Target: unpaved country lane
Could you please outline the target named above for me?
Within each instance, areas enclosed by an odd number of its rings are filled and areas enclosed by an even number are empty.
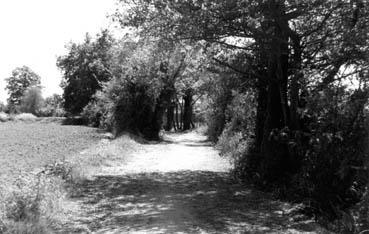
[[[210,143],[206,141],[206,137],[194,132],[183,134],[173,133],[164,136],[164,141],[156,144],[144,144],[141,150],[132,155],[127,160],[124,165],[117,166],[115,167],[105,168],[101,174],[118,175],[136,173],[151,173],[155,172],[160,173],[182,171],[188,170],[193,171],[227,172],[231,169],[231,165],[227,159],[219,157],[217,151],[212,147]]]
[[[164,137],[165,141],[155,144],[144,144],[122,162],[115,161],[107,164],[90,180],[81,183],[81,195],[74,200],[80,204],[79,215],[74,218],[66,232],[85,233],[324,233],[317,225],[306,219],[300,217],[298,223],[289,211],[293,208],[291,205],[273,200],[268,195],[236,182],[229,175],[230,166],[227,160],[219,157],[216,150],[207,142],[205,137],[195,132],[183,134],[169,134]],[[115,154],[120,154],[119,150],[114,150]],[[111,141],[112,145],[107,147],[113,147],[115,141]]]

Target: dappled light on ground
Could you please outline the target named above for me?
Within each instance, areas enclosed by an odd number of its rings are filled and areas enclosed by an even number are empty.
[[[293,206],[272,200],[269,196],[239,183],[233,180],[228,172],[230,168],[226,161],[218,156],[216,152],[203,137],[194,133],[190,133],[182,135],[174,134],[166,136],[164,142],[156,144],[145,144],[124,162],[115,166],[110,165],[103,169],[92,179],[84,181],[79,187],[81,191],[72,199],[79,203],[80,209],[79,214],[64,231],[81,233],[299,233],[318,232],[317,226],[302,218],[299,223],[295,222],[296,216],[292,211]]]

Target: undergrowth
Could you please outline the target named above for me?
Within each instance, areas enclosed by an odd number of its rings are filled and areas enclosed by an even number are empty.
[[[67,212],[63,209],[65,201],[66,193],[64,189],[64,182],[59,178],[39,173],[37,174],[23,174],[19,176],[15,182],[11,184],[3,183],[0,189],[1,193],[0,202],[0,233],[38,234],[47,233],[51,233],[61,225],[60,220],[64,219]]]

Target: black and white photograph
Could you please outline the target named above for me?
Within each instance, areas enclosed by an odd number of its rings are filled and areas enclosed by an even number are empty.
[[[369,234],[369,0],[0,0],[0,234],[275,234]]]

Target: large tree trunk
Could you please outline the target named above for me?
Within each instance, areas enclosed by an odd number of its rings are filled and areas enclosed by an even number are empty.
[[[293,58],[293,65],[294,71],[291,79],[290,90],[290,126],[289,126],[291,130],[300,130],[301,127],[300,124],[298,113],[299,95],[300,86],[300,82],[303,78],[303,74],[301,70],[302,58],[302,52],[299,38],[297,35],[293,35],[292,39],[293,43],[293,49],[294,53]]]
[[[186,90],[185,95],[183,98],[184,102],[184,106],[183,121],[183,130],[185,131],[191,129],[192,116],[193,112],[192,107],[193,109],[192,102],[193,96],[192,91],[193,90],[190,89]]]
[[[178,108],[179,110],[178,105],[179,105],[178,102],[178,100],[175,104],[175,129],[178,130],[180,129],[179,120],[179,112]]]
[[[174,117],[175,103],[172,102],[168,107],[167,110],[166,120],[166,124],[164,128],[167,131],[171,131],[173,127],[174,121]]]
[[[258,107],[257,111],[255,151],[261,157],[258,164],[259,168],[258,171],[264,181],[269,182],[274,182],[278,181],[285,182],[286,177],[296,170],[288,148],[290,118],[291,118],[288,99],[288,87],[289,49],[288,47],[289,37],[285,29],[288,25],[287,21],[283,22],[283,19],[277,18],[271,18],[277,15],[283,14],[283,3],[276,1],[268,3],[268,8],[266,8],[266,20],[263,26],[265,32],[272,33],[270,37],[260,42],[262,48],[266,48],[262,52],[263,56],[268,58],[266,62],[267,71],[266,80],[261,83],[266,85],[259,85],[258,90]]]
[[[155,106],[154,113],[151,123],[150,129],[147,129],[144,134],[148,139],[156,140],[160,140],[159,134],[161,129],[163,125],[163,117],[165,113],[165,111],[170,104],[171,99],[173,94],[173,90],[169,87],[165,87],[161,92],[158,98]]]

